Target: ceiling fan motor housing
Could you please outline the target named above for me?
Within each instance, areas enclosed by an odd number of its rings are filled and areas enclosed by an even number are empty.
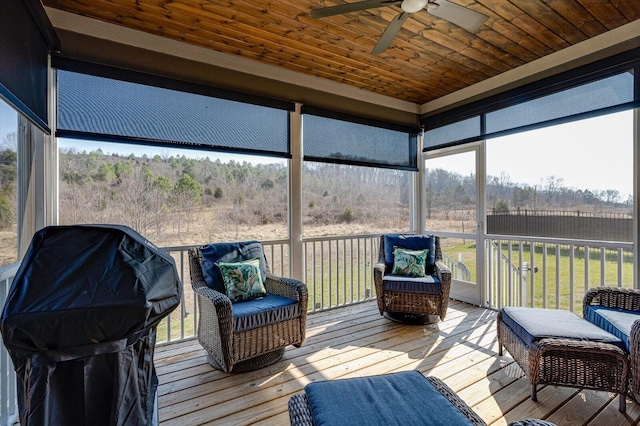
[[[407,13],[414,13],[419,11],[423,9],[427,6],[428,2],[428,0],[404,0],[401,5],[402,10]]]

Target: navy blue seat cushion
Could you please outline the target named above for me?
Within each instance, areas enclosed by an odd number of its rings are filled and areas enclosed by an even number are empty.
[[[434,273],[435,259],[435,236],[418,235],[386,234],[383,238],[385,262],[389,269],[393,266],[394,260],[393,253],[394,247],[398,247],[415,250],[429,249],[425,271],[428,276]]]
[[[387,274],[383,276],[383,290],[388,291],[394,291],[415,293],[442,294],[442,287],[441,282],[437,276],[431,275],[424,277],[409,277],[401,275]]]
[[[597,326],[611,333],[623,341],[626,351],[629,352],[630,346],[630,334],[633,323],[640,318],[640,312],[624,310],[592,305],[587,307],[584,314],[586,319]]]
[[[591,323],[572,312],[565,310],[518,307],[503,307],[502,312],[502,321],[529,347],[534,340],[539,340],[543,338],[565,338],[597,342],[610,343],[623,349],[624,345],[621,339]]]
[[[300,313],[300,309],[298,301],[282,296],[274,294],[268,294],[264,297],[243,302],[234,303],[232,306],[233,324],[235,332],[244,331],[287,320],[297,318]]]
[[[220,261],[230,263],[257,258],[260,258],[260,271],[263,282],[266,282],[266,262],[264,258],[262,244],[258,241],[248,241],[244,242],[213,243],[200,248],[202,259],[202,267],[203,277],[207,286],[226,295],[224,283],[218,263]]]
[[[319,426],[352,426],[356,425],[379,426],[415,426],[419,425],[444,426],[456,426],[472,424],[464,414],[443,395],[418,371],[408,371],[377,376],[317,382],[306,385],[305,390],[314,425]]]

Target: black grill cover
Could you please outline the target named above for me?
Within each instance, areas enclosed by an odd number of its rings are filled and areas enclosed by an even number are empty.
[[[173,259],[128,227],[112,225],[80,225],[44,228],[36,233],[11,286],[0,320],[0,331],[18,376],[20,425],[143,425],[153,423],[155,390],[158,384],[153,365],[156,325],[181,302],[182,286]]]

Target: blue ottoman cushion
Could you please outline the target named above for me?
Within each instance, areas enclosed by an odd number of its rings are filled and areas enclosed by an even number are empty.
[[[307,385],[305,390],[314,424],[318,426],[358,425],[377,426],[428,426],[456,426],[472,424],[466,416],[443,395],[418,371],[409,371],[376,376],[318,382]]]
[[[613,344],[623,349],[624,345],[621,339],[578,316],[574,313],[566,310],[549,309],[518,307],[503,307],[502,312],[502,321],[529,347],[534,340],[545,338],[565,338]]]
[[[630,345],[630,334],[633,323],[640,318],[640,312],[624,310],[592,305],[587,307],[584,314],[586,319],[597,326],[611,333],[623,341],[625,350],[629,353]]]
[[[402,275],[388,274],[383,277],[383,290],[388,291],[395,291],[415,293],[442,294],[442,286],[438,277],[433,275],[429,275],[425,277],[410,277]]]

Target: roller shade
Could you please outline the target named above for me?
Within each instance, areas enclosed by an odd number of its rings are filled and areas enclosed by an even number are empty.
[[[285,109],[214,97],[201,94],[65,70],[58,70],[58,107],[57,136],[64,137],[176,146],[212,150],[237,152],[282,157],[290,157],[289,130],[289,110]]]
[[[50,51],[59,50],[59,42],[40,2],[35,0],[3,0],[2,12],[0,15],[0,96],[46,133],[50,133],[47,108],[48,80],[48,56]]]
[[[417,171],[417,129],[361,118],[313,108],[303,108],[303,149],[305,161],[316,161]]]
[[[424,151],[462,144],[479,140],[561,123],[615,112],[640,106],[640,86],[638,74],[640,70],[640,48],[582,67],[540,81],[457,109],[420,119],[426,130],[423,141]]]

